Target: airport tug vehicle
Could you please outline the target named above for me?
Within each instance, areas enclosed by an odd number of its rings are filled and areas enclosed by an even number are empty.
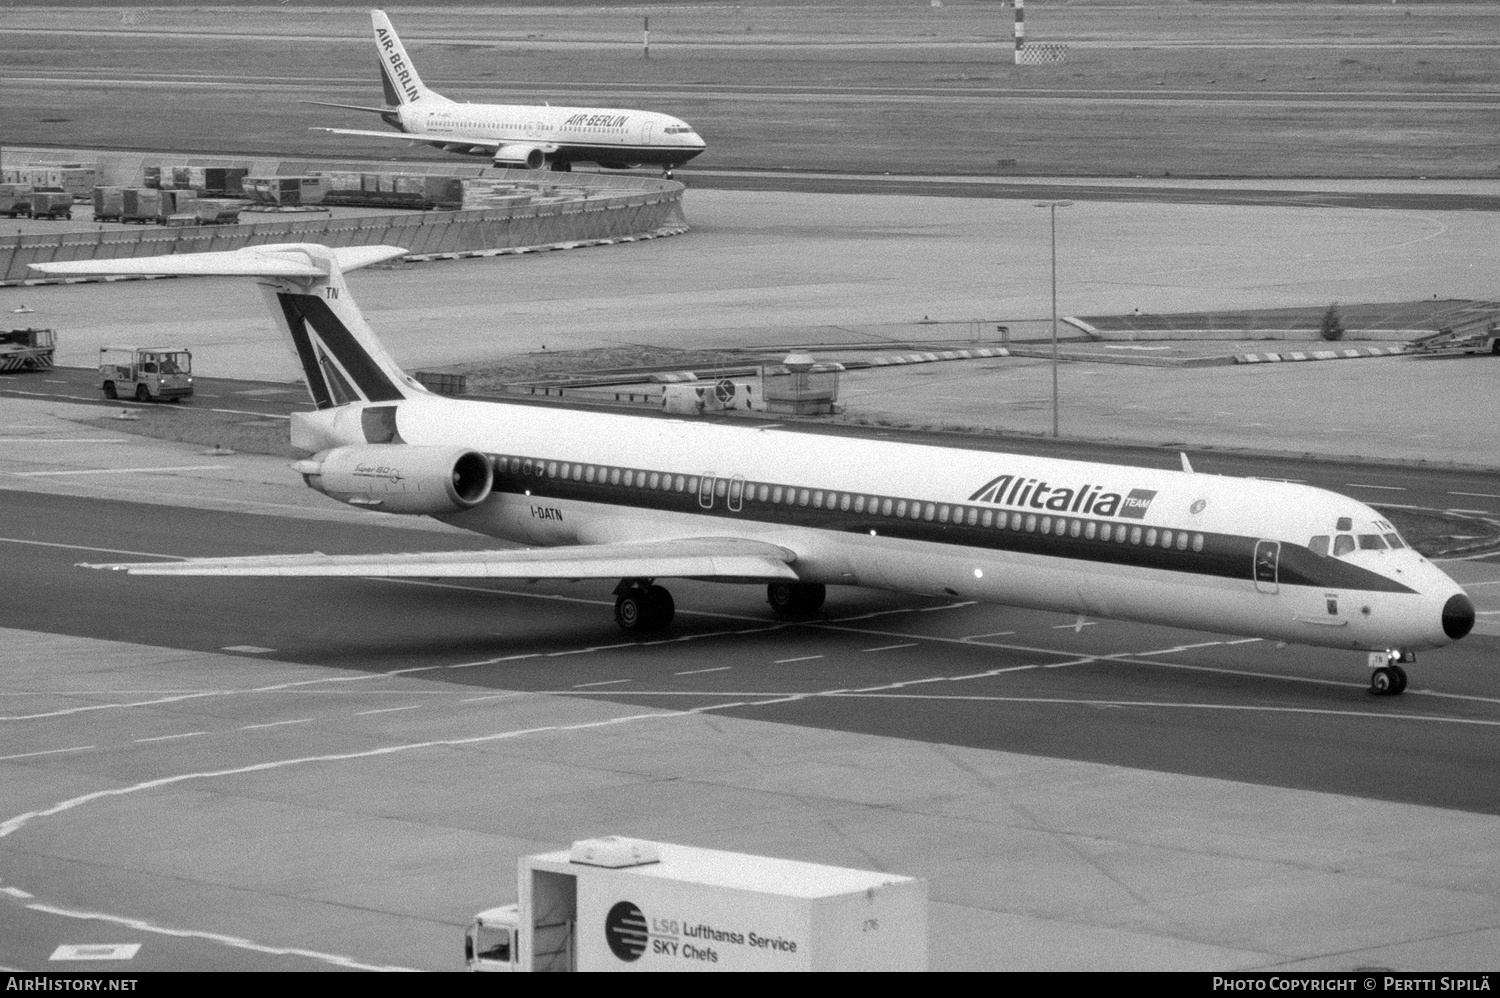
[[[107,398],[133,398],[139,402],[164,401],[178,401],[193,395],[193,379],[191,371],[191,351],[181,347],[104,346],[100,348],[100,387]]]

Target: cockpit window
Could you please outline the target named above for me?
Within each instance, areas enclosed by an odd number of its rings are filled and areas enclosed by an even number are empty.
[[[1397,533],[1391,532],[1384,535],[1385,539],[1392,549],[1401,549],[1405,547],[1404,543]]]
[[[1348,531],[1352,530],[1352,517],[1339,517],[1336,523],[1336,530],[1341,531]]]
[[[1386,544],[1382,537],[1378,534],[1361,534],[1357,536],[1360,550],[1382,550],[1386,549]]]
[[[1329,535],[1318,535],[1311,538],[1308,543],[1309,549],[1315,553],[1322,556],[1326,556],[1329,551],[1330,539]]]
[[[1353,536],[1349,534],[1340,534],[1335,537],[1334,542],[1333,553],[1335,557],[1339,557],[1349,553],[1355,550],[1355,541]]]

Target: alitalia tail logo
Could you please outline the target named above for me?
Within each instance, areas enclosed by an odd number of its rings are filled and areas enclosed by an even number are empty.
[[[989,481],[970,496],[969,501],[1105,517],[1143,519],[1157,493],[1153,490],[1133,489],[1126,494],[1103,491],[1103,487],[1086,484],[1078,488],[1053,486],[1045,481],[1011,475],[1001,475]]]

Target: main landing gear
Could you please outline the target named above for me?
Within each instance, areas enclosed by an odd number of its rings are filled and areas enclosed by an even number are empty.
[[[1369,656],[1369,664],[1372,670],[1370,690],[1373,695],[1381,696],[1401,694],[1407,687],[1408,677],[1401,665],[1415,663],[1415,654],[1410,651],[1395,649],[1383,652],[1372,652]]]
[[[669,626],[675,616],[675,604],[670,592],[650,579],[623,579],[616,588],[615,620],[623,630],[636,633],[648,633],[662,630]],[[821,584],[791,583],[779,582],[768,585],[767,596],[774,615],[784,619],[800,619],[811,615],[821,608],[826,598],[826,587]]]
[[[811,615],[821,608],[826,598],[826,587],[820,584],[775,582],[767,585],[767,598],[774,615],[778,617],[795,619]]]
[[[615,620],[622,629],[631,632],[649,632],[662,630],[669,626],[675,614],[675,604],[669,590],[646,579],[628,579],[622,581],[616,589]]]

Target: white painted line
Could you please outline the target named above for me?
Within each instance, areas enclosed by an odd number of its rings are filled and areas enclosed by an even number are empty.
[[[206,731],[192,732],[138,739],[133,740],[136,743],[147,743],[156,742],[194,737],[206,734]]]
[[[105,922],[124,926],[130,929],[178,938],[199,939],[249,951],[282,956],[300,956],[355,970],[388,971],[405,971],[413,968],[365,964],[350,957],[305,949],[269,946],[238,937],[203,931],[168,928],[141,920],[97,912],[67,909],[40,903],[26,905],[29,910],[71,918]]]
[[[53,961],[71,961],[94,960],[117,961],[132,959],[142,946],[138,943],[127,944],[67,944],[59,945],[48,958]]]
[[[468,703],[485,701],[531,695],[527,692],[523,691],[467,698],[460,700],[459,703]]]
[[[1446,494],[1457,496],[1492,498],[1500,499],[1500,494],[1475,493],[1469,492],[1450,491]]]
[[[91,750],[97,747],[93,745],[73,747],[49,750],[44,750],[5,756],[0,756],[0,761],[4,761],[48,755]]]
[[[306,723],[311,723],[314,719],[310,718],[304,719],[295,719],[242,726],[240,730],[255,730],[287,725]]]
[[[24,900],[30,900],[35,896],[18,888],[8,886],[0,888],[0,892],[12,897]]]
[[[732,667],[727,666],[717,667],[677,672],[673,674],[678,676],[700,674],[722,671],[729,671]]]
[[[405,706],[370,710],[361,712],[357,712],[354,716],[364,716],[417,709],[420,705],[409,705]]]
[[[1398,487],[1368,484],[1364,483],[1345,483],[1346,487],[1352,487],[1365,488],[1389,491],[1408,491],[1403,487]]]
[[[967,642],[977,642],[982,638],[1014,635],[1017,632],[1011,631],[1004,631],[1000,632],[992,632],[967,636],[960,639]]]
[[[249,654],[267,654],[275,651],[275,649],[249,645],[237,645],[235,646],[225,646],[220,649],[222,651]]]
[[[37,546],[54,547],[73,550],[143,557],[160,558],[171,560],[185,560],[180,556],[168,555],[152,552],[145,552],[130,550],[105,548],[54,542],[49,542],[7,537],[0,537],[0,542]]]
[[[1095,621],[1084,621],[1072,623],[1053,625],[1051,629],[1080,629],[1087,626],[1094,626],[1098,623]]]
[[[823,654],[814,655],[798,657],[780,660],[775,660],[772,664],[784,664],[825,658]]]
[[[599,646],[594,646],[551,653],[547,653],[547,657],[557,657],[588,653],[605,650],[612,650],[627,647],[637,646],[638,642],[624,642],[622,643]]]
[[[16,438],[0,438],[1,444],[29,443],[63,444],[68,443],[106,444],[117,444],[127,442],[127,438],[52,438],[30,437],[20,437]]]
[[[444,667],[449,669],[468,668],[527,659],[537,657],[541,657],[541,653],[525,653],[470,662],[453,664]]]
[[[860,651],[867,653],[879,652],[884,651],[917,646],[919,642],[907,642],[864,649]]]
[[[230,470],[230,465],[214,465],[151,467],[86,469],[59,471],[13,472],[17,477],[33,477],[79,475],[150,473],[167,473],[187,471]]]
[[[579,689],[632,682],[633,680],[629,678],[606,681],[601,681],[582,684],[576,684],[571,688]]]
[[[978,601],[965,601],[934,607],[919,608],[919,612],[930,612],[953,609],[976,605]]]

